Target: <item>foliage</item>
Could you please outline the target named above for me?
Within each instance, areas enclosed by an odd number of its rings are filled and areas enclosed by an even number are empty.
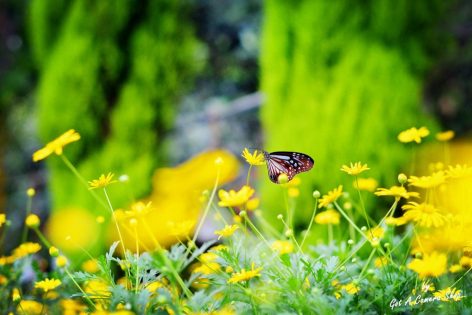
[[[219,189],[220,203],[215,200],[224,160],[218,156],[214,162],[216,168],[215,183],[195,232],[189,229],[178,235],[176,244],[165,250],[158,242],[146,247],[136,230],[147,230],[145,221],[139,219],[144,212],[157,210],[140,207],[131,209],[122,220],[129,220],[129,229],[134,230],[135,248],[128,248],[123,241],[116,211],[110,206],[119,236],[107,252],[96,258],[92,257],[80,268],[73,268],[62,254],[41,232],[39,219],[29,210],[25,228],[35,233],[49,251],[51,266],[47,267],[47,260],[38,255],[41,245],[25,241],[9,255],[0,257],[0,306],[2,311],[23,314],[66,313],[83,314],[305,314],[440,313],[468,314],[472,306],[470,273],[472,269],[472,243],[466,231],[471,225],[470,200],[456,201],[470,192],[472,167],[465,165],[454,166],[435,163],[430,174],[423,176],[398,175],[399,186],[378,189],[376,195],[394,200],[389,210],[384,210],[382,220],[376,221],[368,216],[362,199],[367,195],[358,188],[358,195],[354,197],[342,193],[342,186],[324,195],[314,191],[315,205],[307,232],[298,234],[294,231],[291,219],[297,207],[299,180],[280,185],[292,202],[286,204],[286,214],[276,216],[284,225],[282,232],[268,224],[260,210],[250,210],[249,201],[253,192],[242,195]],[[204,222],[211,215],[223,228],[215,233],[221,237],[196,246],[196,241]],[[105,192],[113,185],[121,185],[109,173],[90,183],[90,187]],[[376,166],[360,163],[342,166],[342,171],[355,178],[361,173],[372,171]],[[328,233],[328,241],[306,242],[316,221],[316,228]],[[338,220],[316,220],[319,214],[338,213]],[[395,210],[402,204],[402,200],[408,200],[402,216],[394,217]],[[4,215],[0,220],[4,233],[11,224]],[[432,207],[416,209],[417,202],[411,202],[410,198]],[[255,154],[244,154],[250,164]],[[28,191],[29,198],[34,198],[34,191]],[[186,225],[184,220],[176,223]]]
[[[268,151],[285,150],[306,152],[315,158],[315,172],[305,177],[303,206],[299,219],[307,217],[310,206],[309,191],[315,188],[329,189],[341,182],[350,189],[353,183],[344,181],[340,174],[333,174],[327,166],[332,164],[341,166],[349,161],[362,161],[380,166],[369,174],[383,184],[391,184],[395,174],[406,164],[409,154],[407,149],[395,141],[397,131],[416,124],[422,124],[429,120],[426,114],[420,110],[423,76],[439,53],[449,46],[450,39],[439,31],[436,26],[446,12],[449,2],[439,1],[371,1],[354,3],[304,0],[306,1],[265,1],[261,56],[261,89],[266,95],[266,103],[262,108],[262,120],[266,135],[266,147]],[[275,211],[282,202],[276,188],[264,180],[261,184],[263,204]],[[437,35],[441,40],[430,40]],[[428,122],[433,129],[434,122]]]
[[[164,133],[172,124],[175,101],[196,70],[194,56],[198,44],[187,21],[188,7],[185,2],[165,1],[141,1],[138,6],[134,1],[111,2],[107,1],[92,2],[84,0],[69,1],[32,1],[30,8],[30,24],[33,47],[39,70],[38,105],[37,109],[39,133],[42,139],[48,139],[74,126],[86,139],[69,151],[69,157],[86,179],[97,178],[96,170],[106,168],[120,174],[127,174],[132,181],[129,193],[135,196],[142,196],[150,192],[149,182],[142,179],[151,177],[153,170],[165,159],[165,147],[162,141]],[[78,188],[80,184],[72,179],[72,175],[60,167],[57,161],[49,160],[51,202],[55,212],[72,205],[96,212],[95,202],[86,191]],[[121,191],[111,191],[116,204],[122,206],[126,204],[129,196]]]

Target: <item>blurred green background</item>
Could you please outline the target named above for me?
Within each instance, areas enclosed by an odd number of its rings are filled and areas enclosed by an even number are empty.
[[[88,180],[108,171],[129,175],[131,194],[140,199],[150,194],[152,174],[157,167],[177,164],[204,150],[222,146],[238,156],[244,147],[263,148],[269,151],[291,150],[308,153],[315,158],[315,170],[302,175],[301,193],[297,205],[297,224],[303,229],[312,207],[311,192],[315,189],[325,192],[341,184],[352,191],[352,179],[339,172],[340,165],[358,161],[367,162],[372,169],[368,174],[384,186],[392,184],[410,157],[409,149],[395,140],[399,131],[424,124],[432,130],[454,129],[459,138],[466,137],[472,128],[472,3],[466,0],[448,1],[353,1],[303,0],[238,1],[172,0],[110,1],[4,0],[0,5],[0,151],[0,208],[8,213],[13,223],[11,239],[15,239],[24,215],[26,189],[33,186],[38,192],[34,210],[45,219],[50,213],[74,206],[96,212],[96,203],[58,159],[48,159],[46,163],[32,164],[31,153],[72,127],[83,136],[80,141],[66,149],[67,156]],[[258,192],[262,200],[261,207],[270,219],[284,210],[280,187],[271,183],[262,168],[256,171]],[[115,206],[125,206],[130,196],[118,190],[113,195]],[[242,171],[241,176],[231,187],[239,188],[246,176]],[[16,245],[14,241],[4,244],[8,249]]]

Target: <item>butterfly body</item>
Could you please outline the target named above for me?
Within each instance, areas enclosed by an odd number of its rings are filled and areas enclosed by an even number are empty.
[[[312,168],[314,164],[314,160],[309,156],[303,153],[296,152],[278,151],[269,153],[263,150],[264,158],[265,158],[268,170],[268,174],[271,181],[278,184],[278,179],[281,174],[286,174],[289,182],[296,175],[302,172],[308,171]]]

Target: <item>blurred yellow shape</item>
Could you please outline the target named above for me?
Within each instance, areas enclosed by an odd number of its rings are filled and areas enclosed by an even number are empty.
[[[59,211],[52,213],[47,224],[47,233],[52,243],[57,247],[67,252],[77,252],[81,251],[80,247],[85,248],[90,248],[95,244],[99,237],[99,228],[96,222],[95,216],[85,209],[79,208],[67,208],[65,209],[59,209]]]
[[[152,207],[146,207],[146,211],[142,211],[138,217],[137,228],[130,227],[129,220],[121,220],[120,224],[126,249],[136,251],[136,234],[140,250],[152,250],[162,247],[167,247],[194,234],[195,225],[187,229],[186,235],[175,235],[175,229],[182,224],[188,227],[188,222],[198,222],[203,205],[201,198],[203,191],[212,189],[219,173],[218,185],[222,185],[231,181],[238,175],[239,167],[238,159],[228,151],[222,150],[213,150],[204,152],[173,168],[162,168],[156,170],[152,180],[153,187],[150,195],[143,203],[147,205],[151,202]],[[117,239],[116,226],[110,225],[110,242]]]

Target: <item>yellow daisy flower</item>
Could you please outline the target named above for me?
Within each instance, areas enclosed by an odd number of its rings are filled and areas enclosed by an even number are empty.
[[[15,313],[20,315],[43,314],[47,314],[48,312],[47,307],[44,305],[40,303],[33,300],[21,300],[16,309],[17,313]]]
[[[237,272],[232,274],[232,275],[229,280],[228,278],[228,283],[235,283],[249,280],[255,277],[261,276],[260,275],[260,273],[262,269],[262,267],[255,269],[255,265],[256,264],[252,263],[251,270],[247,271],[244,269],[241,270],[241,272]]]
[[[447,169],[446,172],[447,177],[456,179],[459,178],[463,178],[472,176],[472,167],[470,167],[466,165],[461,165],[457,164],[455,167],[451,166],[448,167],[448,171]]]
[[[392,196],[399,199],[400,198],[409,199],[410,197],[414,197],[416,198],[420,196],[418,192],[409,192],[402,186],[393,186],[388,189],[384,188],[378,188],[376,192],[374,194],[378,196]]]
[[[436,208],[432,205],[427,203],[423,203],[419,204],[415,202],[410,202],[406,205],[401,208],[407,212],[403,216],[408,220],[416,222],[420,226],[429,228],[430,227],[439,227],[444,225],[447,220],[446,216],[441,213],[441,211]]]
[[[315,222],[318,224],[324,224],[322,225],[331,224],[338,225],[340,221],[340,213],[332,209],[328,209],[328,210],[318,213],[315,217]]]
[[[104,188],[113,183],[117,182],[116,180],[112,180],[114,175],[114,174],[110,172],[106,175],[102,174],[99,178],[91,181],[89,181],[89,189]]]
[[[434,296],[445,302],[453,300],[454,301],[460,301],[464,296],[462,295],[462,291],[452,287],[448,287],[448,288],[441,290],[438,291],[434,293]]]
[[[332,203],[338,199],[342,194],[342,190],[343,186],[339,184],[338,188],[336,188],[329,192],[328,193],[327,195],[323,195],[323,196],[319,201],[319,208],[328,206],[331,202]]]
[[[54,153],[57,155],[62,155],[64,146],[68,144],[80,140],[80,135],[73,129],[71,129],[66,132],[57,138],[50,142],[43,148],[34,152],[33,157],[33,161],[36,162],[42,160],[46,158],[50,155]]]
[[[81,267],[83,271],[90,273],[97,273],[100,269],[98,262],[96,259],[89,259],[82,263]]]
[[[264,155],[263,153],[256,150],[251,154],[247,148],[245,148],[242,153],[242,157],[245,159],[248,164],[255,166],[263,165],[265,164],[265,160]]]
[[[403,143],[407,143],[415,141],[417,143],[421,143],[422,139],[423,138],[429,135],[429,131],[426,127],[422,127],[418,129],[414,127],[407,130],[401,132],[398,136],[398,140]]]
[[[418,274],[421,279],[428,277],[438,277],[446,272],[447,268],[447,256],[442,253],[434,252],[430,254],[425,254],[422,259],[415,258],[406,266],[410,269],[414,271]]]
[[[443,142],[448,141],[454,138],[455,134],[456,133],[452,130],[448,130],[446,131],[437,133],[436,136],[435,136],[438,141],[442,141]]]
[[[352,283],[344,284],[346,285],[341,285],[340,288],[342,290],[344,289],[348,294],[353,295],[359,292],[360,290],[360,288],[355,284],[351,282]]]
[[[281,255],[285,254],[292,253],[294,248],[293,244],[289,241],[277,240],[271,244],[271,249],[277,252]]]
[[[411,176],[408,180],[410,186],[413,186],[426,189],[433,188],[438,186],[444,183],[446,179],[445,172],[443,171],[438,171],[429,176],[423,176],[419,177],[415,176]]]
[[[250,187],[245,185],[238,191],[231,190],[229,191],[222,190],[224,189],[219,190],[218,195],[221,201],[217,204],[221,207],[231,207],[242,206],[246,204],[255,191]]]
[[[382,256],[383,257],[379,257],[374,260],[374,266],[377,268],[381,268],[385,267],[388,263],[388,259],[387,258]]]
[[[13,250],[12,255],[15,259],[19,259],[28,255],[36,253],[41,249],[41,245],[37,243],[28,242],[26,243],[20,244],[17,248]]]
[[[215,235],[219,235],[218,239],[220,239],[222,237],[228,237],[234,234],[234,232],[240,227],[237,225],[225,225],[225,227],[223,229],[215,231],[214,233]]]
[[[349,168],[347,165],[343,165],[341,169],[341,171],[343,171],[350,175],[354,175],[355,176],[365,171],[371,169],[369,168],[368,168],[367,164],[362,165],[361,162],[357,162],[353,164],[351,161]]]
[[[61,281],[58,279],[50,279],[46,278],[46,279],[35,283],[35,288],[41,289],[45,292],[47,292],[56,288],[61,285]]]
[[[376,227],[374,227],[366,231],[366,235],[370,242],[378,244],[380,240],[384,237],[385,233],[385,231],[382,227],[378,226]]]

